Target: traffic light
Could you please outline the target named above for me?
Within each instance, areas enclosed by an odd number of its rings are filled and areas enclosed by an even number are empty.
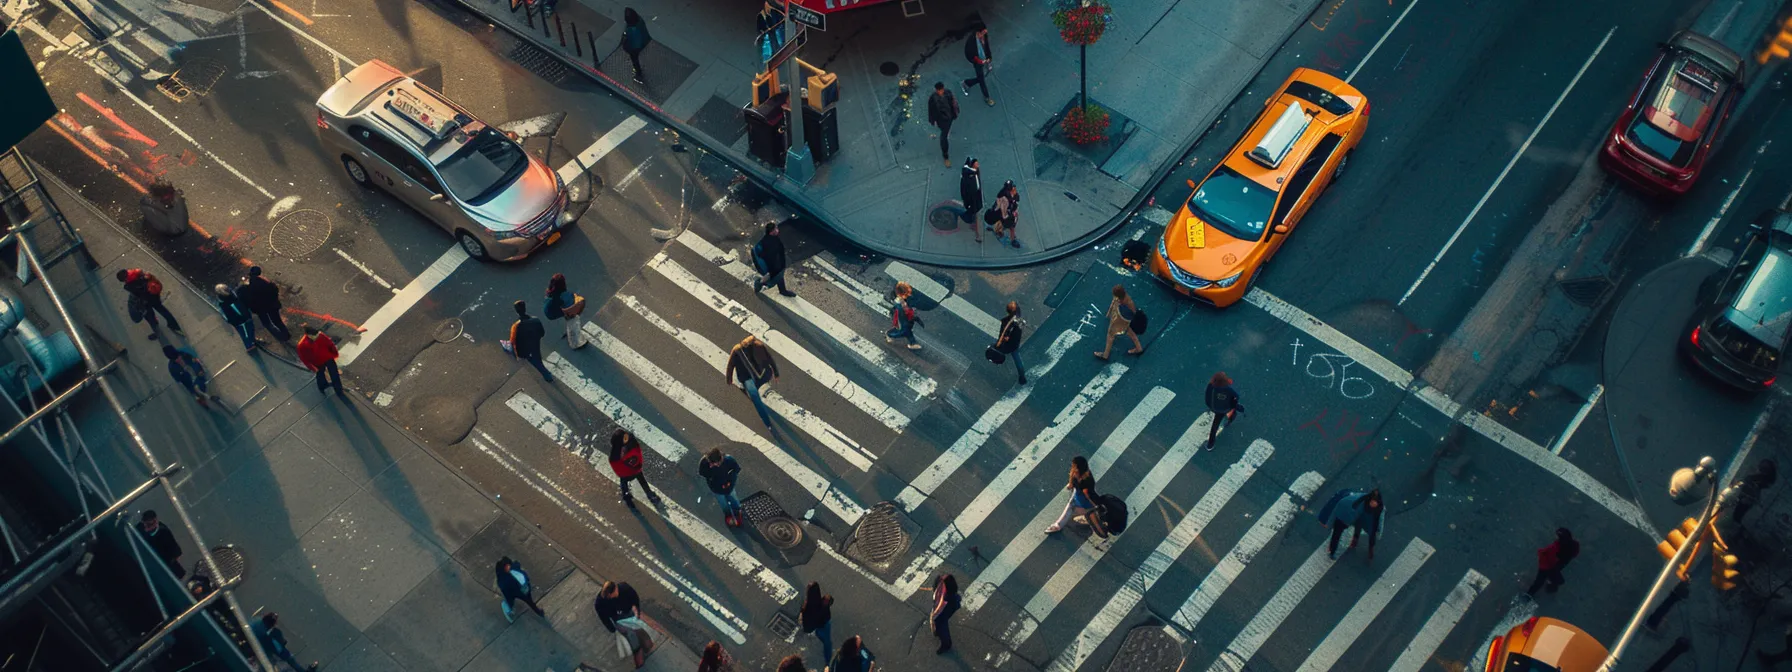
[[[1771,25],[1763,47],[1757,52],[1756,59],[1758,64],[1765,65],[1769,60],[1786,58],[1792,55],[1792,14],[1788,14]]]
[[[1671,559],[1685,546],[1691,542],[1694,547],[1681,565],[1676,568],[1676,575],[1682,581],[1688,580],[1688,570],[1697,559],[1704,540],[1704,535],[1693,537],[1699,526],[1698,521],[1687,517],[1677,529],[1670,531],[1665,539],[1658,544],[1658,552],[1666,559]]]
[[[1712,532],[1713,537],[1712,582],[1715,587],[1720,590],[1730,590],[1736,588],[1740,572],[1736,567],[1739,561],[1736,555],[1730,554],[1728,546],[1714,528]]]

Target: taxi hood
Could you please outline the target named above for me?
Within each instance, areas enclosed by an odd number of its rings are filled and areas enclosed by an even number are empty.
[[[1192,213],[1189,207],[1185,204],[1166,229],[1164,244],[1168,260],[1188,272],[1207,280],[1220,280],[1235,274],[1248,265],[1248,261],[1262,241],[1238,239],[1227,234],[1217,227],[1211,226]],[[1189,227],[1199,227],[1194,240],[1200,247],[1190,245]]]

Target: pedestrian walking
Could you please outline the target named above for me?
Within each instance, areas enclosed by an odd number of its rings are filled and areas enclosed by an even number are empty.
[[[1028,381],[1023,363],[1018,356],[1018,350],[1021,344],[1025,329],[1025,321],[1020,318],[1020,309],[1017,301],[1010,301],[1006,306],[1006,316],[1002,319],[999,327],[997,341],[989,347],[1001,356],[1012,360],[1018,375],[1018,385],[1026,385]],[[1001,358],[991,357],[998,365]]]
[[[933,631],[939,641],[939,645],[935,655],[951,652],[952,643],[949,625],[950,618],[960,609],[961,600],[955,576],[949,572],[937,576],[934,586],[934,606],[930,614],[930,623]]]
[[[162,352],[168,360],[167,368],[171,377],[191,394],[200,405],[209,407],[208,398],[210,402],[221,402],[219,395],[209,393],[208,386],[209,375],[205,367],[196,354],[189,349],[179,348],[172,345],[163,345]]]
[[[280,288],[274,283],[264,277],[262,267],[251,265],[244,283],[237,290],[238,296],[242,301],[259,319],[270,335],[283,342],[291,340],[291,335],[282,315],[283,306],[280,297]]]
[[[726,653],[718,641],[711,640],[703,648],[696,672],[728,672],[733,670],[733,662]]]
[[[1210,426],[1210,432],[1204,448],[1210,451],[1214,448],[1216,438],[1223,429],[1223,425],[1229,426],[1237,414],[1246,412],[1237,392],[1232,386],[1233,381],[1224,371],[1214,373],[1205,389],[1205,405],[1214,414]]]
[[[501,596],[501,609],[508,622],[514,622],[513,601],[521,600],[540,616],[545,617],[545,612],[538,606],[533,598],[533,586],[528,575],[521,564],[506,556],[498,560],[495,567],[495,582]]]
[[[973,34],[965,41],[964,56],[971,64],[974,70],[975,76],[961,81],[961,90],[966,98],[970,97],[969,85],[977,84],[988,105],[994,106],[995,102],[989,93],[987,85],[987,75],[993,61],[993,52],[990,48],[988,37],[988,30],[986,25],[979,23],[972,27]]]
[[[805,661],[800,655],[794,654],[785,656],[779,663],[776,672],[808,672]]]
[[[720,448],[712,448],[700,463],[698,473],[703,478],[723,510],[725,523],[733,528],[743,525],[741,503],[734,493],[741,467],[733,457],[725,454]]]
[[[156,511],[145,509],[140,516],[138,530],[149,547],[169,568],[178,579],[184,578],[187,572],[181,560],[183,553],[182,548],[171,530],[160,523]]]
[[[1017,249],[1022,248],[1016,231],[1020,198],[1017,188],[1012,181],[1005,181],[996,198],[994,208],[984,216],[996,235],[998,243],[1008,244]]]
[[[556,273],[551,277],[546,290],[543,314],[548,319],[558,319],[563,321],[565,330],[564,336],[570,348],[575,350],[583,347],[585,343],[581,330],[580,316],[586,306],[585,298],[568,289],[566,279],[563,274]]]
[[[656,647],[647,626],[640,618],[640,599],[630,584],[607,581],[601,586],[599,595],[594,601],[594,607],[600,620],[609,631],[617,636],[617,651],[632,656],[635,667],[639,669]]]
[[[831,595],[824,595],[818,581],[808,583],[800,611],[802,632],[814,634],[820,642],[824,657],[833,651],[831,632],[831,606],[834,600]]]
[[[660,506],[662,502],[645,477],[642,446],[633,434],[619,427],[611,434],[611,447],[609,457],[609,464],[619,480],[621,502],[633,509],[635,505],[630,490],[630,481],[637,481],[650,501],[656,506]]]
[[[1537,550],[1538,562],[1538,573],[1526,593],[1533,596],[1539,588],[1544,587],[1548,593],[1555,593],[1565,581],[1562,571],[1579,553],[1580,545],[1568,528],[1557,528],[1552,543]]]
[[[155,276],[139,268],[120,269],[115,276],[122,284],[127,294],[127,308],[129,316],[134,323],[147,321],[152,330],[148,340],[158,340],[159,324],[156,315],[160,315],[166,320],[170,330],[179,335],[185,335],[177,320],[163,303],[164,284]]]
[[[758,36],[756,41],[760,49],[761,62],[770,62],[772,55],[785,43],[785,13],[782,7],[784,0],[777,0],[776,5],[771,0],[763,3],[762,11],[757,15],[757,26]]]
[[[306,325],[304,329],[304,335],[295,347],[300,362],[315,374],[315,379],[320,392],[332,386],[339,397],[345,397],[336,360],[339,355],[335,342],[327,335],[322,333],[314,326]]]
[[[771,412],[762,399],[762,389],[779,378],[777,363],[768,346],[756,336],[749,335],[731,349],[728,364],[725,370],[725,380],[738,383],[751,401],[767,429],[772,429]]]
[[[935,82],[934,91],[928,102],[928,122],[938,128],[942,159],[945,166],[950,166],[949,136],[951,126],[961,111],[955,97],[947,90],[944,82]]]
[[[1769,654],[1762,650],[1757,649],[1756,654],[1760,662],[1764,665],[1774,665],[1792,659],[1792,624],[1788,624],[1784,637],[1782,649],[1779,653]]]
[[[873,672],[875,668],[875,655],[863,642],[859,635],[853,635],[845,640],[832,658],[827,668],[827,672]]]
[[[274,612],[267,612],[255,623],[251,624],[251,630],[265,652],[276,659],[284,661],[296,671],[315,671],[320,666],[315,661],[307,667],[299,664],[294,653],[290,649],[283,631],[278,626],[278,614]]]
[[[220,312],[229,324],[238,334],[248,352],[254,352],[260,343],[256,338],[253,314],[229,286],[219,282],[214,288],[214,299]]]
[[[1095,517],[1088,515],[1094,511],[1097,496],[1095,489],[1095,480],[1086,459],[1081,455],[1072,458],[1068,481],[1065,489],[1071,491],[1071,496],[1059,518],[1044,531],[1049,534],[1061,531],[1064,525],[1075,517],[1080,518],[1079,523],[1094,524]]]
[[[1368,532],[1368,558],[1371,562],[1385,512],[1379,489],[1372,489],[1366,492],[1358,490],[1343,490],[1335,494],[1321,509],[1319,515],[1321,522],[1331,527],[1331,536],[1328,548],[1328,558],[1335,559],[1337,546],[1345,529],[1352,529],[1351,540],[1347,549],[1354,549],[1363,533]]]
[[[780,295],[793,298],[796,294],[786,288],[784,277],[787,266],[786,248],[780,236],[779,222],[773,221],[764,225],[764,236],[752,247],[751,254],[753,263],[760,276],[754,280],[754,289],[756,293],[763,289],[774,285],[778,287]]]
[[[639,58],[641,54],[651,42],[651,37],[643,19],[634,8],[624,8],[624,19],[625,25],[621,47],[627,54],[630,60],[633,74],[632,78],[635,83],[644,85],[642,69]]]
[[[538,319],[528,314],[526,302],[518,300],[512,304],[518,319],[510,326],[508,348],[514,357],[527,361],[540,372],[546,382],[551,383],[555,380],[543,363],[540,344],[545,334],[545,328]]]
[[[964,210],[960,216],[960,220],[970,225],[975,241],[979,243],[983,241],[983,229],[976,220],[983,207],[983,195],[980,174],[980,162],[974,157],[967,157],[961,172],[960,192]]]
[[[1743,522],[1744,516],[1759,502],[1762,491],[1774,485],[1777,480],[1777,464],[1772,458],[1759,460],[1748,474],[1736,482],[1737,502],[1733,510],[1732,520],[1739,525]]]
[[[916,340],[913,331],[920,320],[911,302],[913,290],[907,282],[897,282],[894,291],[894,304],[891,314],[892,327],[886,334],[886,343],[893,343],[895,338],[906,338],[908,350],[921,350],[922,346]]]
[[[1113,297],[1107,311],[1108,326],[1104,350],[1093,354],[1098,358],[1104,360],[1109,359],[1112,345],[1117,336],[1126,335],[1133,341],[1134,347],[1125,354],[1140,355],[1145,349],[1132,328],[1133,321],[1139,311],[1122,285],[1115,285],[1112,290]]]

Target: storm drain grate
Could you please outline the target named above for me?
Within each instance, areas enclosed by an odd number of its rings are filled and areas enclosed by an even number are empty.
[[[544,50],[528,43],[520,43],[508,54],[511,59],[549,83],[555,85],[563,83],[571,73],[569,69],[558,59]]]
[[[1612,288],[1612,282],[1603,276],[1596,276],[1559,282],[1559,287],[1565,296],[1575,303],[1584,307],[1593,307],[1601,303],[1606,295]]]
[[[795,636],[798,624],[797,620],[782,611],[774,614],[767,627],[777,637],[788,639]]]
[[[804,541],[804,533],[800,523],[786,512],[781,507],[771,496],[765,493],[758,493],[742,501],[742,511],[746,518],[760,533],[768,543],[781,550],[793,549]]]
[[[296,259],[312,254],[326,244],[333,231],[333,225],[329,216],[319,211],[308,209],[300,209],[281,217],[270,230],[268,241],[270,247],[277,255]]]
[[[880,502],[870,508],[857,524],[843,546],[843,553],[861,563],[884,571],[893,562],[905,556],[912,543],[914,525],[899,514],[895,505],[889,502]]]
[[[246,575],[248,562],[246,556],[234,546],[227,545],[211,549],[212,556],[223,576],[217,578],[219,584],[228,583]]]

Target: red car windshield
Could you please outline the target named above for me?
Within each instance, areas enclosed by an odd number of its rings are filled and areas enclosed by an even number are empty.
[[[1640,101],[1642,106],[1627,132],[1627,137],[1646,152],[1677,167],[1685,167],[1690,163],[1706,132],[1711,129],[1719,100],[1726,84],[1716,73],[1696,60],[1684,56],[1651,82],[1649,90]]]

